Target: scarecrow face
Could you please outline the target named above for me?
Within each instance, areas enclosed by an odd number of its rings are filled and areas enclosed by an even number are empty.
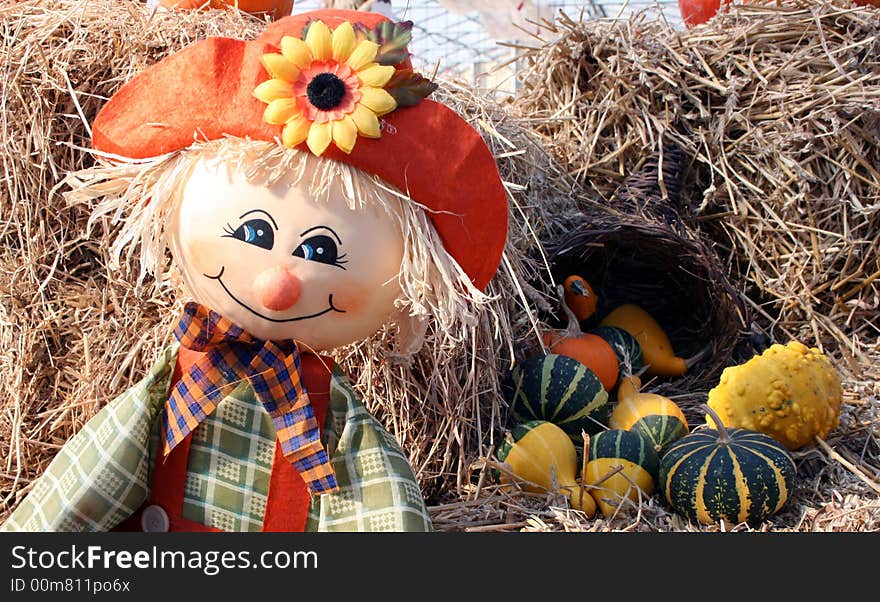
[[[283,181],[271,186],[251,183],[222,163],[200,161],[186,185],[171,224],[174,253],[194,300],[220,313],[259,338],[267,340],[294,339],[315,350],[327,350],[371,336],[387,321],[401,292],[398,277],[403,254],[403,238],[396,225],[381,207],[374,206],[355,211],[349,208],[340,184],[332,183],[328,200],[313,200],[305,183],[312,180],[309,172],[301,180],[296,186]]]

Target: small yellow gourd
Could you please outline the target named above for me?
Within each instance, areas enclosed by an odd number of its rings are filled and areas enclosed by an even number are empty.
[[[567,496],[570,500],[572,507],[583,512],[591,517],[595,514],[596,506],[590,493],[581,488],[576,479],[577,461],[576,450],[569,436],[559,427],[552,423],[544,421],[530,421],[514,427],[500,447],[496,455],[498,459],[508,465],[511,473],[525,482],[521,483],[524,490],[540,493],[548,491],[557,491]],[[501,472],[500,479],[502,483],[509,484],[512,479],[507,475]]]
[[[603,515],[609,517],[624,509],[622,505],[625,497],[634,502],[639,499],[640,492],[648,497],[653,493],[659,468],[659,458],[648,440],[637,432],[620,430],[606,430],[591,437],[588,453],[588,462],[584,469],[583,481],[591,486],[591,493]]]
[[[611,429],[632,430],[637,431],[651,442],[658,454],[670,444],[689,432],[687,420],[681,408],[670,399],[657,394],[640,392],[641,382],[637,376],[630,376],[621,379],[617,394],[618,400],[608,423]]]
[[[621,328],[631,334],[640,344],[645,364],[647,364],[647,374],[651,376],[680,376],[686,373],[688,368],[688,361],[675,355],[672,345],[666,333],[651,315],[639,306],[632,304],[625,304],[616,308],[601,321],[601,326],[611,326]]]
[[[789,449],[794,450],[812,442],[817,435],[823,438],[838,424],[843,392],[839,375],[826,357],[815,348],[811,349],[794,340],[786,345],[775,344],[742,365],[726,368],[722,374],[719,385],[710,391],[707,404],[719,415],[725,426],[743,428],[762,432],[781,442]]]

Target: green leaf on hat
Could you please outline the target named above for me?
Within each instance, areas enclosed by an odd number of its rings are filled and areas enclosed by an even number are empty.
[[[421,75],[407,69],[408,70],[397,70],[384,88],[395,98],[399,107],[406,107],[415,105],[435,91],[439,86]]]
[[[376,62],[382,65],[396,65],[405,60],[410,56],[406,49],[412,38],[413,21],[396,22],[385,21],[366,33],[368,39],[380,45],[376,58]]]

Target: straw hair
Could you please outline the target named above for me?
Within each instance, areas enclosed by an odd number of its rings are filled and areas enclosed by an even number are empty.
[[[101,157],[95,166],[72,173],[64,181],[71,189],[63,194],[71,206],[83,203],[94,207],[88,222],[89,231],[99,221],[114,235],[110,246],[111,268],[137,274],[137,291],[149,275],[156,294],[167,282],[177,282],[176,273],[165,252],[166,248],[174,251],[175,239],[165,228],[177,206],[193,168],[201,161],[224,164],[231,178],[239,173],[252,183],[270,186],[280,183],[290,186],[304,186],[316,202],[327,202],[334,183],[341,187],[349,208],[355,212],[371,206],[381,207],[403,235],[404,251],[399,278],[402,294],[395,304],[397,317],[399,335],[393,354],[400,359],[418,352],[426,321],[434,318],[445,339],[439,347],[449,349],[462,343],[476,323],[478,315],[490,298],[474,287],[467,275],[448,253],[427,215],[428,209],[373,176],[341,162],[317,157],[299,150],[286,148],[275,142],[228,138],[195,144],[186,149],[147,160],[121,160],[117,157]]]

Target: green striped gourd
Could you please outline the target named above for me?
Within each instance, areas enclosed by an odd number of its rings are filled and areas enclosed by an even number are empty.
[[[594,486],[591,492],[604,516],[610,516],[617,512],[623,498],[627,497],[634,501],[638,499],[639,493],[632,485],[633,481],[646,496],[653,493],[659,466],[659,459],[651,443],[637,431],[609,430],[591,436],[588,460],[583,477],[584,482]],[[620,472],[614,472],[620,466]]]
[[[611,346],[618,358],[619,369],[620,375],[630,375],[638,372],[644,367],[644,360],[641,346],[635,337],[622,328],[610,326],[600,326],[590,332],[605,340]]]
[[[660,485],[663,495],[674,510],[703,524],[712,524],[722,520],[729,523],[758,522],[782,508],[792,489],[796,468],[789,453],[783,444],[764,434],[751,430],[735,428],[726,429],[711,407],[703,406],[716,423],[716,430],[708,429],[700,430],[684,437],[672,445],[662,458],[660,470]]]
[[[593,498],[576,481],[577,460],[575,447],[565,432],[554,424],[544,421],[530,421],[514,427],[500,444],[496,455],[499,460],[506,463],[513,474],[524,481],[521,485],[525,490],[537,492],[552,491],[556,486],[558,492],[564,494],[570,499],[572,507],[592,516],[596,510]],[[498,479],[503,483],[510,483],[510,477],[501,471]]]
[[[513,369],[511,391],[511,403],[515,418],[520,421],[542,420],[554,423],[565,431],[577,445],[582,443],[581,430],[594,434],[603,428],[608,416],[608,395],[598,378],[592,371],[578,361],[563,355],[549,354],[528,358]]]
[[[640,392],[641,382],[637,376],[622,377],[617,393],[618,401],[610,417],[609,426],[614,429],[635,430],[639,432],[649,440],[658,454],[672,443],[688,433],[689,429],[686,418],[681,409],[670,399],[656,394]]]

